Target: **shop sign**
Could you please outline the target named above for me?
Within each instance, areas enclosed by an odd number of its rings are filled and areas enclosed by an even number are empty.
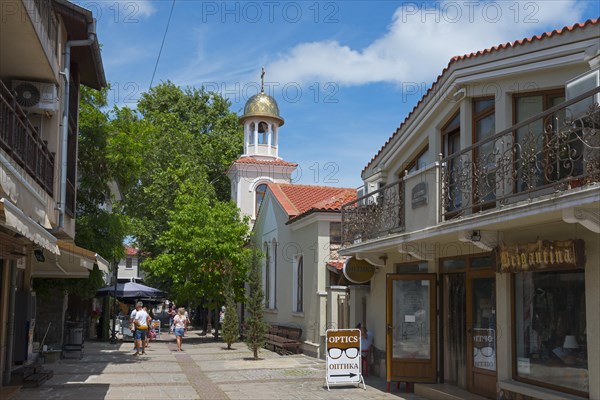
[[[571,268],[575,269],[584,267],[585,263],[584,241],[580,239],[575,240],[555,241],[547,241],[539,240],[535,243],[507,245],[500,245],[496,250],[497,272],[514,272],[537,271],[548,270],[562,268]]]
[[[361,381],[361,356],[360,341],[361,331],[358,329],[331,329],[326,331],[326,378],[327,384],[359,384]]]
[[[427,182],[420,182],[413,187],[411,195],[412,205],[412,209],[419,207],[428,203],[428,191]]]
[[[350,281],[357,284],[365,283],[371,280],[375,272],[376,266],[372,265],[372,264],[365,260],[359,260],[353,257],[351,257],[345,261],[343,269],[343,273],[346,278]]]

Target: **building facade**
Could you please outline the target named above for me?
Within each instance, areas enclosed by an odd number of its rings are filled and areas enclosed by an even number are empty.
[[[600,49],[600,21],[590,21],[452,59],[425,95],[362,172],[366,194],[343,206],[341,254],[384,265],[372,277],[366,299],[367,326],[375,335],[372,371],[392,382],[448,383],[476,394],[498,399],[600,398],[600,232]],[[425,389],[425,385],[417,385],[416,392]]]
[[[32,290],[32,278],[86,278],[95,264],[108,274],[108,263],[96,254],[74,245],[77,178],[77,132],[80,83],[99,90],[106,85],[98,41],[95,32],[95,22],[91,12],[64,0],[18,0],[13,2],[3,2],[0,23],[0,181],[0,338],[1,348],[0,367],[3,385],[9,384],[13,367],[31,361],[34,333],[41,316],[35,311],[42,306]],[[58,341],[62,340],[67,298],[55,298],[61,318],[53,325]]]
[[[331,318],[337,322],[337,314],[330,311],[332,295],[328,288],[329,273],[327,263],[341,263],[337,253],[341,240],[341,204],[356,198],[356,190],[352,189],[292,184],[292,177],[297,165],[279,158],[279,131],[284,122],[276,100],[262,91],[248,100],[240,121],[244,127],[244,154],[233,163],[228,172],[231,183],[232,200],[236,202],[243,215],[249,218],[252,229],[252,245],[262,251],[262,282],[265,295],[265,321],[268,323],[302,328],[302,352],[323,358],[324,340],[327,328],[336,325]]]
[[[119,260],[117,272],[117,278],[119,282],[130,281],[143,281],[144,274],[141,268],[141,255],[138,249],[126,246],[124,248],[124,259]]]
[[[273,324],[302,328],[302,352],[317,357],[324,357],[326,329],[338,327],[337,315],[332,315],[331,309],[337,306],[337,294],[330,290],[327,264],[341,260],[335,250],[341,239],[341,205],[356,197],[356,189],[269,183],[264,199],[254,226],[252,239],[254,246],[262,250],[264,256],[262,268],[263,287],[265,294],[265,322]]]

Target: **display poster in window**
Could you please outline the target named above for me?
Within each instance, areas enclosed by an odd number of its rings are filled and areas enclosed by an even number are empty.
[[[360,345],[361,331],[358,329],[331,329],[326,331],[326,380],[329,389],[329,384],[359,384],[364,381],[361,374],[361,352]]]
[[[495,331],[494,329],[490,329],[474,328],[472,337],[473,345],[473,366],[476,368],[484,369],[492,371],[496,371],[496,354]]]

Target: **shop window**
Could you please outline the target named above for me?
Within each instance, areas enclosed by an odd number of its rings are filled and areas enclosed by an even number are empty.
[[[516,349],[514,374],[516,379],[550,388],[584,395],[588,393],[588,372],[586,324],[585,285],[584,271],[579,272],[526,272],[515,275],[515,327]]]

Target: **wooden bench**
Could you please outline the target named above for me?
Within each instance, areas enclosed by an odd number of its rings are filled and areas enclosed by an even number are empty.
[[[265,341],[267,346],[272,346],[274,351],[278,351],[289,352],[289,349],[295,348],[296,354],[300,353],[302,330],[301,328],[291,327],[279,325],[270,325],[268,332],[265,335]]]

